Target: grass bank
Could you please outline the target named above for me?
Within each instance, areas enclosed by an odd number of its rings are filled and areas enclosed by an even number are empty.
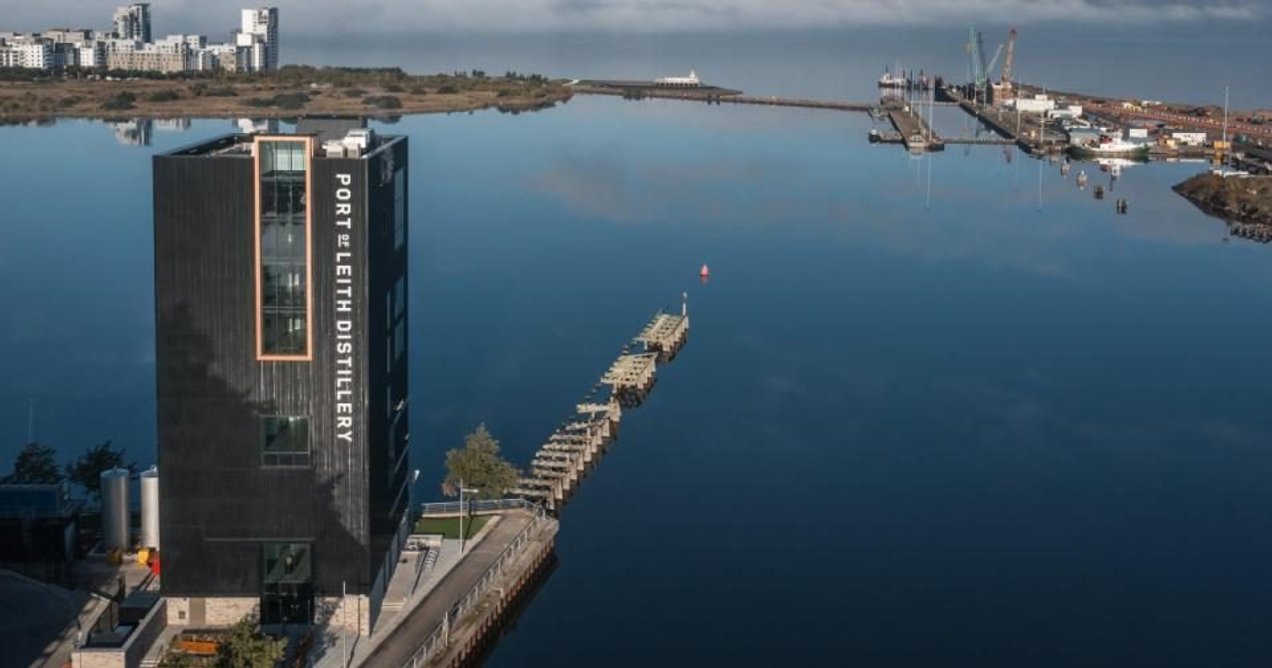
[[[187,118],[220,117],[282,118],[306,115],[339,115],[387,117],[409,114],[460,112],[491,108],[513,113],[549,108],[570,99],[572,92],[563,82],[511,72],[495,77],[479,71],[452,74],[410,75],[397,68],[380,69],[289,66],[272,73],[186,73],[164,77],[148,73],[67,72],[38,76],[0,78],[0,121],[19,122],[59,117],[119,118]]]
[[[440,534],[449,539],[459,539],[460,533],[459,518],[430,518],[421,518],[415,525],[415,533],[428,534]],[[463,526],[465,538],[469,539],[482,529],[490,520],[492,516],[484,515],[464,517]]]

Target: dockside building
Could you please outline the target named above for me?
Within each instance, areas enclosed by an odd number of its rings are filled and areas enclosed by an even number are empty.
[[[161,488],[162,586],[172,624],[226,625],[255,612],[265,624],[311,623],[325,618],[370,632],[405,537],[411,478],[407,450],[407,138],[377,135],[356,122],[329,120],[301,122],[290,135],[230,135],[157,156],[153,161],[157,338],[158,464],[165,481]]]

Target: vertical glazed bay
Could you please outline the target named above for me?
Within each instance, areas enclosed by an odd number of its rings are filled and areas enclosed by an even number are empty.
[[[1272,498],[1266,387],[1272,368],[1261,341],[1272,320],[1272,264],[1265,246],[1225,238],[1224,228],[1168,189],[1204,166],[1159,164],[1126,169],[1103,202],[1044,164],[997,147],[951,148],[928,162],[865,143],[865,115],[580,98],[546,113],[410,117],[380,129],[411,136],[413,460],[423,469],[420,496],[435,496],[445,450],[483,420],[522,464],[652,311],[689,290],[693,339],[563,517],[559,568],[489,661],[493,666],[686,664],[1043,665],[1211,664],[1217,650],[1240,666],[1272,654],[1266,627]],[[69,121],[50,127],[0,128],[0,141],[18,160],[3,169],[6,214],[0,261],[7,316],[1,319],[0,434],[5,462],[27,436],[27,398],[36,398],[37,436],[68,453],[110,437],[144,462],[152,456],[154,432],[150,154],[232,130],[227,121],[197,121],[184,133],[155,132],[150,148],[121,146],[102,123]],[[937,123],[960,128],[964,118],[937,110]],[[1130,214],[1115,216],[1112,199],[1129,199]],[[712,265],[710,284],[696,282],[702,262]],[[1108,175],[1088,168],[1092,185],[1108,185]]]

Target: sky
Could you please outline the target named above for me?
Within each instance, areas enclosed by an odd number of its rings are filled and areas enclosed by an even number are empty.
[[[602,31],[635,32],[706,31],[867,27],[894,25],[944,25],[973,22],[1026,24],[1052,21],[1127,24],[1186,23],[1195,21],[1245,23],[1272,18],[1270,0],[670,0],[278,0],[284,31],[297,37],[355,33],[500,32]],[[0,30],[34,31],[49,27],[108,27],[116,0],[0,0]],[[236,27],[238,11],[245,3],[222,0],[152,0],[154,33],[202,33],[218,39]]]

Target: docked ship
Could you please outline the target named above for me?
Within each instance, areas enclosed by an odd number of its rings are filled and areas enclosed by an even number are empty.
[[[912,90],[928,90],[931,86],[931,80],[920,72],[918,77],[913,76],[912,72],[900,69],[894,74],[887,67],[878,80],[878,87],[885,89]]]
[[[1067,152],[1073,157],[1078,159],[1123,158],[1136,161],[1147,161],[1149,149],[1147,144],[1132,142],[1124,140],[1120,133],[1114,134],[1102,133],[1097,137],[1089,140],[1085,140],[1072,144],[1067,148]]]

